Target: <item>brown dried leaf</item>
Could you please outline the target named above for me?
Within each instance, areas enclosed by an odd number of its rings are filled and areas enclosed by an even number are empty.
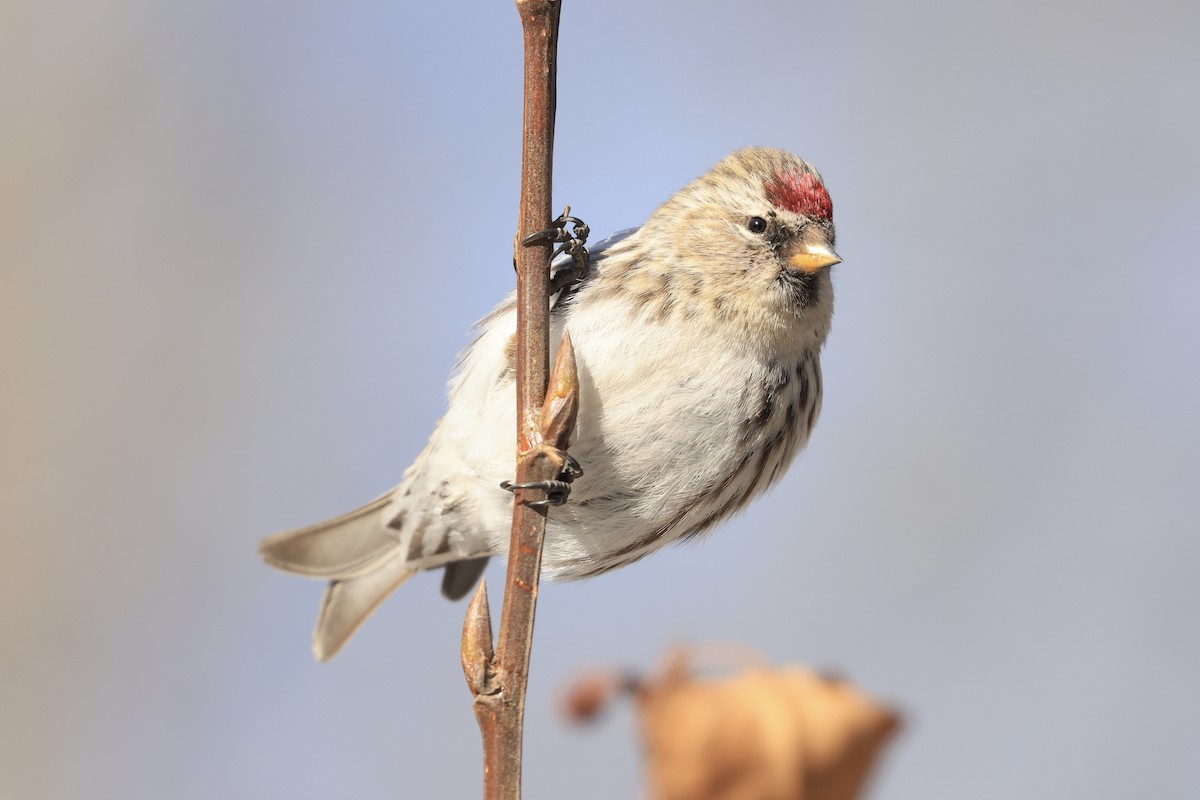
[[[698,680],[687,676],[676,664],[660,683],[645,687],[641,695],[642,729],[649,762],[650,796],[658,800],[854,800],[858,795],[882,747],[899,726],[899,716],[871,700],[847,682],[825,678],[801,668],[755,669],[724,680]]]

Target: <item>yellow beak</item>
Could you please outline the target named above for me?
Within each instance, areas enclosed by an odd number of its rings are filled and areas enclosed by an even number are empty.
[[[815,273],[821,269],[840,263],[842,260],[830,246],[821,242],[799,241],[793,247],[788,259],[790,266],[807,273]]]

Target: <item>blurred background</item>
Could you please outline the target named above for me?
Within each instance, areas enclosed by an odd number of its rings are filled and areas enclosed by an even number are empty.
[[[739,145],[783,146],[815,162],[833,192],[839,234],[838,311],[825,358],[825,411],[809,450],[770,495],[702,544],[668,551],[596,581],[543,588],[527,724],[528,797],[636,798],[641,786],[640,756],[628,707],[595,730],[568,731],[555,715],[558,688],[585,665],[653,666],[672,643],[721,640],[748,643],[774,660],[835,668],[904,711],[908,725],[876,776],[874,799],[1199,796],[1200,554],[1200,324],[1196,234],[1200,208],[1200,7],[1194,3],[1036,2],[567,2],[561,36],[555,194],[602,234],[639,223],[658,203]],[[511,1],[444,4],[9,0],[0,6],[0,465],[4,555],[0,560],[0,794],[9,798],[478,797],[479,740],[456,650],[464,608],[438,597],[438,575],[420,576],[396,594],[331,665],[312,663],[308,641],[322,587],[266,569],[254,553],[260,536],[341,513],[395,484],[444,408],[444,382],[471,325],[509,290],[519,171],[521,32]]]

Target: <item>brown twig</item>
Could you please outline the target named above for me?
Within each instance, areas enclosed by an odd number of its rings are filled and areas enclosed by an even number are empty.
[[[493,653],[492,628],[485,581],[480,584],[468,609],[464,623],[461,652],[464,672],[474,698],[473,705],[483,740],[485,800],[515,800],[520,797],[523,716],[546,511],[529,507],[519,501],[515,503],[513,532],[500,631],[499,652]],[[569,335],[564,332],[546,398],[530,430],[531,441],[522,440],[523,449],[518,456],[518,475],[524,480],[536,481],[555,478],[562,467],[554,452],[567,449],[578,409],[578,379],[573,348]],[[530,513],[538,518],[523,528]]]
[[[573,350],[565,333],[556,363],[553,383],[547,393],[549,338],[549,264],[553,245],[548,240],[522,246],[525,237],[550,226],[557,37],[560,11],[559,0],[515,0],[524,31],[525,79],[521,202],[515,255],[518,287],[517,326],[517,484],[556,479],[562,466],[549,455],[554,449],[566,450],[573,427],[578,391]],[[546,510],[527,503],[540,498],[541,490],[521,489],[516,495],[498,651],[493,656],[486,587],[482,582],[470,606],[464,623],[462,659],[482,737],[484,753],[484,796],[486,800],[516,800],[520,797],[524,708],[546,519]]]

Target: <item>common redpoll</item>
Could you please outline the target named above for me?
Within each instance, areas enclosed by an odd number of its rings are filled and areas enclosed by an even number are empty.
[[[634,562],[667,544],[697,535],[723,521],[777,481],[806,442],[822,405],[819,354],[830,326],[833,300],[829,268],[836,263],[831,199],[818,173],[805,161],[779,149],[749,148],[735,152],[659,207],[639,229],[619,234],[596,246],[584,279],[561,290],[553,305],[550,342],[557,343],[567,327],[575,347],[580,388],[578,417],[570,453],[583,467],[567,502],[550,512],[543,559],[544,575],[564,580],[592,576]],[[515,301],[512,295],[478,325],[478,337],[464,353],[449,387],[449,408],[399,486],[355,511],[317,525],[267,538],[260,549],[267,562],[286,571],[330,580],[313,637],[318,660],[331,658],[386,596],[418,571],[444,567],[443,594],[456,599],[470,591],[490,557],[507,553],[514,496],[499,485],[513,475],[515,458]]]

